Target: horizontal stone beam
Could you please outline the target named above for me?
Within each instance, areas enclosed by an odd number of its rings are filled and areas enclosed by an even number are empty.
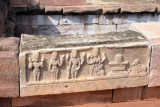
[[[106,14],[123,13],[141,13],[145,12],[154,13],[160,12],[160,6],[156,4],[137,4],[123,5],[119,5],[114,4],[110,5],[92,5],[74,6],[41,6],[43,5],[37,6],[12,6],[12,8],[14,8],[17,14],[47,14],[54,15],[52,14],[75,15],[75,14],[82,15],[99,15]]]
[[[139,33],[131,31],[124,32],[116,32],[104,34],[90,35],[80,35],[58,36],[54,37],[46,36],[28,35],[26,34],[22,35],[21,40],[19,60],[20,72],[20,96],[31,96],[40,95],[57,94],[79,92],[90,91],[112,89],[130,87],[144,86],[148,84],[149,69],[150,53],[150,46],[148,41]]]
[[[53,6],[68,6],[83,5],[99,5],[114,4],[119,4],[117,5],[124,4],[143,4],[158,3],[156,4],[160,3],[160,1],[158,0],[154,0],[150,1],[146,0],[140,0],[142,1],[138,0],[10,0],[11,5],[25,5],[23,6],[30,5],[32,6],[37,5]]]

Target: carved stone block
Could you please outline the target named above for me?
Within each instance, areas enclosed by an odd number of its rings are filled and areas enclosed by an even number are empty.
[[[116,32],[98,35],[65,35],[53,37],[49,36],[25,35],[27,34],[22,35],[21,40],[19,61],[20,67],[20,95],[23,96],[43,95],[50,94],[54,94],[67,93],[78,92],[99,90],[112,89],[127,87],[131,87],[144,86],[148,84],[148,80],[150,55],[150,47],[148,41],[139,33],[131,31],[127,31],[125,32]]]

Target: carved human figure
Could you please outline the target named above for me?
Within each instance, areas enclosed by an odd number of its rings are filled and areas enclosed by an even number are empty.
[[[53,75],[53,79],[56,80],[58,79],[59,70],[60,68],[58,67],[61,67],[64,61],[64,59],[65,55],[64,54],[61,58],[60,56],[60,59],[56,58],[58,57],[58,53],[57,52],[53,52],[51,56],[51,59],[49,65],[49,70]]]
[[[72,50],[70,55],[70,59],[68,55],[67,54],[68,59],[67,59],[69,63],[68,62],[69,66],[69,73],[68,77],[73,79],[78,77],[77,76],[77,75],[79,71],[81,66],[84,62],[85,53],[82,54],[82,58],[79,57],[78,54],[77,50]]]
[[[105,70],[104,72],[103,65],[105,64],[103,64],[106,58],[106,56],[104,52],[102,58],[101,57],[99,54],[99,49],[98,48],[94,48],[93,51],[93,53],[92,54],[88,54],[87,57],[87,64],[91,65],[91,76],[104,76],[105,74]]]
[[[130,74],[146,74],[147,70],[147,66],[146,68],[145,65],[140,64],[140,63],[139,59],[135,59],[132,64],[132,66],[129,71]]]
[[[39,52],[34,52],[32,56],[33,57],[29,57],[29,63],[28,68],[32,70],[33,70],[33,77],[34,81],[40,81],[40,71],[41,73],[40,69],[43,68],[44,64],[44,58],[42,57],[40,62],[39,60],[40,55]]]

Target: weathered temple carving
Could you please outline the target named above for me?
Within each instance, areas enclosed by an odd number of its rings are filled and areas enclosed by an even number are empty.
[[[65,55],[61,56],[58,60],[58,53],[57,52],[53,52],[51,56],[51,59],[49,65],[49,70],[52,74],[53,78],[53,80],[57,80],[58,79],[58,75],[60,70],[60,68],[62,65],[64,61]]]
[[[103,68],[104,66],[104,64],[103,64],[106,58],[106,56],[104,52],[102,58],[101,57],[99,53],[99,49],[98,48],[94,48],[92,54],[88,54],[87,57],[87,64],[91,65],[91,70],[90,68],[91,73],[90,71],[91,76],[104,76],[105,74],[105,72]]]
[[[69,75],[68,76],[69,80],[71,78],[72,79],[77,78],[77,75],[79,71],[81,66],[84,62],[85,53],[82,54],[82,58],[79,57],[78,54],[77,50],[72,50],[70,55],[68,54],[67,53],[67,58],[66,59],[68,60],[66,60],[68,64]]]
[[[40,81],[41,68],[43,68],[44,64],[44,60],[43,56],[39,62],[39,58],[40,56],[39,52],[34,52],[31,58],[30,56],[28,59],[29,61],[28,68],[32,70],[33,70],[33,77],[34,81]]]
[[[129,69],[129,73],[132,74],[138,75],[141,74],[146,74],[147,72],[147,67],[145,65],[141,64],[140,63],[139,59],[135,59],[132,64],[131,68]]]
[[[83,36],[79,35],[73,36],[72,35],[66,36],[59,36],[55,37],[47,36],[41,36],[23,35],[21,39],[21,47],[19,59],[20,71],[20,90],[21,96],[23,96],[53,94],[67,93],[89,91],[111,89],[126,87],[139,86],[145,86],[148,82],[148,77],[149,71],[148,71],[150,51],[149,47],[148,42],[143,36],[134,32],[133,36],[129,35],[133,32],[128,31],[130,32],[112,33],[100,35]]]
[[[123,61],[123,56],[120,54],[116,54],[115,57],[115,61],[113,62],[109,62],[109,66],[111,67],[110,75],[116,76],[128,74],[128,72],[126,68],[126,66],[130,63],[127,61]]]

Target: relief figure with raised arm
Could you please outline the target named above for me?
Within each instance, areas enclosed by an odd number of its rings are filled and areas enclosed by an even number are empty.
[[[62,55],[58,60],[58,53],[57,52],[53,52],[51,56],[51,59],[49,65],[49,71],[52,73],[53,77],[54,80],[58,80],[58,73],[59,75],[60,68],[62,65],[63,64],[65,55]]]
[[[81,67],[81,66],[84,62],[85,53],[82,54],[82,58],[79,57],[78,54],[77,50],[72,50],[70,56],[70,58],[68,60],[69,72],[69,76],[68,74],[69,78],[75,79],[73,78],[77,78],[77,75]]]
[[[40,69],[43,68],[44,64],[44,58],[42,57],[40,62],[39,59],[40,55],[39,52],[34,52],[32,55],[32,57],[29,57],[28,61],[29,59],[29,63],[28,68],[31,70],[33,70],[33,77],[34,81],[40,81],[40,73],[41,73]]]

